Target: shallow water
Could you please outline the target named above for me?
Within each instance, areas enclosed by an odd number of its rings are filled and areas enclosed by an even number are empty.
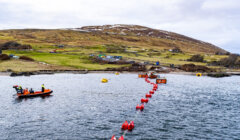
[[[1,91],[0,96],[0,133],[1,139],[79,139],[83,140],[100,139],[110,139],[112,135],[121,136],[124,132],[120,130],[122,123],[126,120],[134,120],[135,124],[135,129],[131,132],[126,133],[125,139],[129,140],[164,139],[240,139],[240,78],[236,76],[218,79],[207,77],[199,77],[184,75],[165,74],[169,82],[165,85],[160,85],[158,90],[146,106],[143,112],[137,112],[135,108],[139,101],[153,87],[142,79],[137,78],[137,74],[121,74],[117,76],[113,74],[88,74],[84,75],[70,74],[56,74],[54,75],[42,75],[27,77],[16,77],[0,76],[0,87]],[[52,96],[44,98],[40,97],[20,100],[15,98],[15,91],[11,86],[20,84],[24,87],[39,89],[43,82],[46,88],[50,88],[54,91]],[[103,78],[108,78],[109,82],[104,84],[99,81]]]

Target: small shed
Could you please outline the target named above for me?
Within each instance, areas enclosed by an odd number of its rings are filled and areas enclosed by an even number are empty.
[[[112,56],[106,56],[107,59],[112,59],[114,57]]]
[[[11,58],[18,59],[19,59],[19,56],[14,56]]]
[[[58,45],[58,48],[64,48],[64,45]]]
[[[122,60],[122,56],[114,56],[113,58],[117,59]]]
[[[12,58],[16,55],[13,54],[9,54],[9,57]]]
[[[145,65],[149,65],[151,63],[147,62],[142,63]]]
[[[174,68],[175,67],[174,64],[170,64],[170,68]]]
[[[176,47],[172,49],[169,49],[170,52],[177,53],[182,53],[181,49],[177,47]]]
[[[129,64],[135,64],[135,61],[128,61]]]
[[[104,54],[99,54],[98,57],[101,58],[105,58],[107,56]]]

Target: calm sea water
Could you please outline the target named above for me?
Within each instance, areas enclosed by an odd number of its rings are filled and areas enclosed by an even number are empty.
[[[126,132],[125,139],[130,140],[145,140],[149,139],[153,140],[168,139],[240,139],[240,77],[236,76],[218,79],[207,77],[199,77],[184,75],[165,74],[169,82],[165,85],[159,85],[159,89],[145,106],[145,110],[141,113],[134,109],[144,95],[153,87],[142,79],[137,78],[137,74],[121,74],[117,76],[113,74],[88,74],[84,75],[70,74],[56,74],[54,75],[42,75],[27,77],[16,77],[0,76],[0,139],[78,139],[82,140],[101,139],[109,140],[114,133],[117,137],[121,136],[124,132],[120,130],[122,123],[126,120],[134,120],[135,124],[135,129],[131,132]],[[46,88],[50,88],[54,91],[52,96],[45,98],[40,97],[20,100],[16,98],[15,91],[11,86],[20,84],[24,87],[33,88],[39,91],[42,83],[44,83]],[[108,78],[110,82],[104,84],[99,81],[103,78]]]

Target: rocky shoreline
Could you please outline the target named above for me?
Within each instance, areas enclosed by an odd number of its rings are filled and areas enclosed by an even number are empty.
[[[38,71],[24,72],[10,72],[8,71],[4,72],[0,72],[0,76],[10,76],[12,77],[23,76],[42,75],[48,75],[61,73],[78,74],[98,73],[112,73],[116,72],[116,70],[112,70],[108,69],[109,70],[42,70]],[[240,72],[213,72],[209,73],[202,73],[203,76],[207,76],[217,78],[233,76],[240,76]],[[173,71],[161,71],[163,72],[156,71],[158,74],[158,72],[161,73],[178,74],[183,75],[196,75],[196,72],[189,72],[181,71],[177,71],[171,70]],[[147,71],[131,71],[125,70],[127,71],[121,71],[119,72],[126,73],[134,73],[149,72]]]
[[[88,72],[88,70],[42,70],[38,71],[24,72],[6,72],[6,75],[10,74],[8,75],[12,77],[21,76],[26,76],[37,75],[41,75],[45,74],[45,75],[49,74],[48,75],[52,74],[61,73],[67,73],[82,74],[87,74]]]
[[[217,72],[203,66],[196,66],[192,64],[184,65],[182,67],[178,68],[177,67],[173,68],[166,67],[162,66],[146,65],[136,64],[138,63],[134,64],[131,64],[133,65],[129,67],[109,68],[108,68],[104,70],[67,70],[69,69],[61,70],[44,70],[19,72],[15,72],[9,69],[9,70],[2,72],[0,72],[0,75],[10,76],[12,77],[21,76],[25,76],[49,74],[65,73],[78,74],[97,73],[112,73],[116,72],[129,73],[145,73],[151,71],[151,72],[162,73],[162,74],[167,73],[173,74],[190,75],[196,75],[196,73],[201,72],[203,76],[207,76],[216,78],[227,77],[234,75],[240,75],[240,72]]]

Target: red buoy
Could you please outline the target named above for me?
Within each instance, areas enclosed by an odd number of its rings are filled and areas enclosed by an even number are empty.
[[[124,137],[122,136],[117,140],[124,140]]]
[[[130,131],[134,129],[134,122],[132,121],[130,121],[130,124],[128,126],[128,130]]]
[[[128,128],[128,123],[129,122],[125,121],[122,126],[123,131],[124,130],[127,130]]]
[[[147,99],[142,98],[141,101],[141,103],[148,103],[149,100]]]
[[[150,94],[146,94],[146,98],[151,98],[153,96]]]
[[[154,94],[154,91],[149,91],[150,94]]]
[[[140,109],[142,112],[144,108],[144,104],[143,103],[140,107]]]
[[[136,110],[140,109],[139,103],[136,107]]]
[[[147,99],[149,98],[145,99],[145,103],[148,103],[149,99]]]
[[[112,140],[116,140],[116,138],[114,134],[111,139]]]

